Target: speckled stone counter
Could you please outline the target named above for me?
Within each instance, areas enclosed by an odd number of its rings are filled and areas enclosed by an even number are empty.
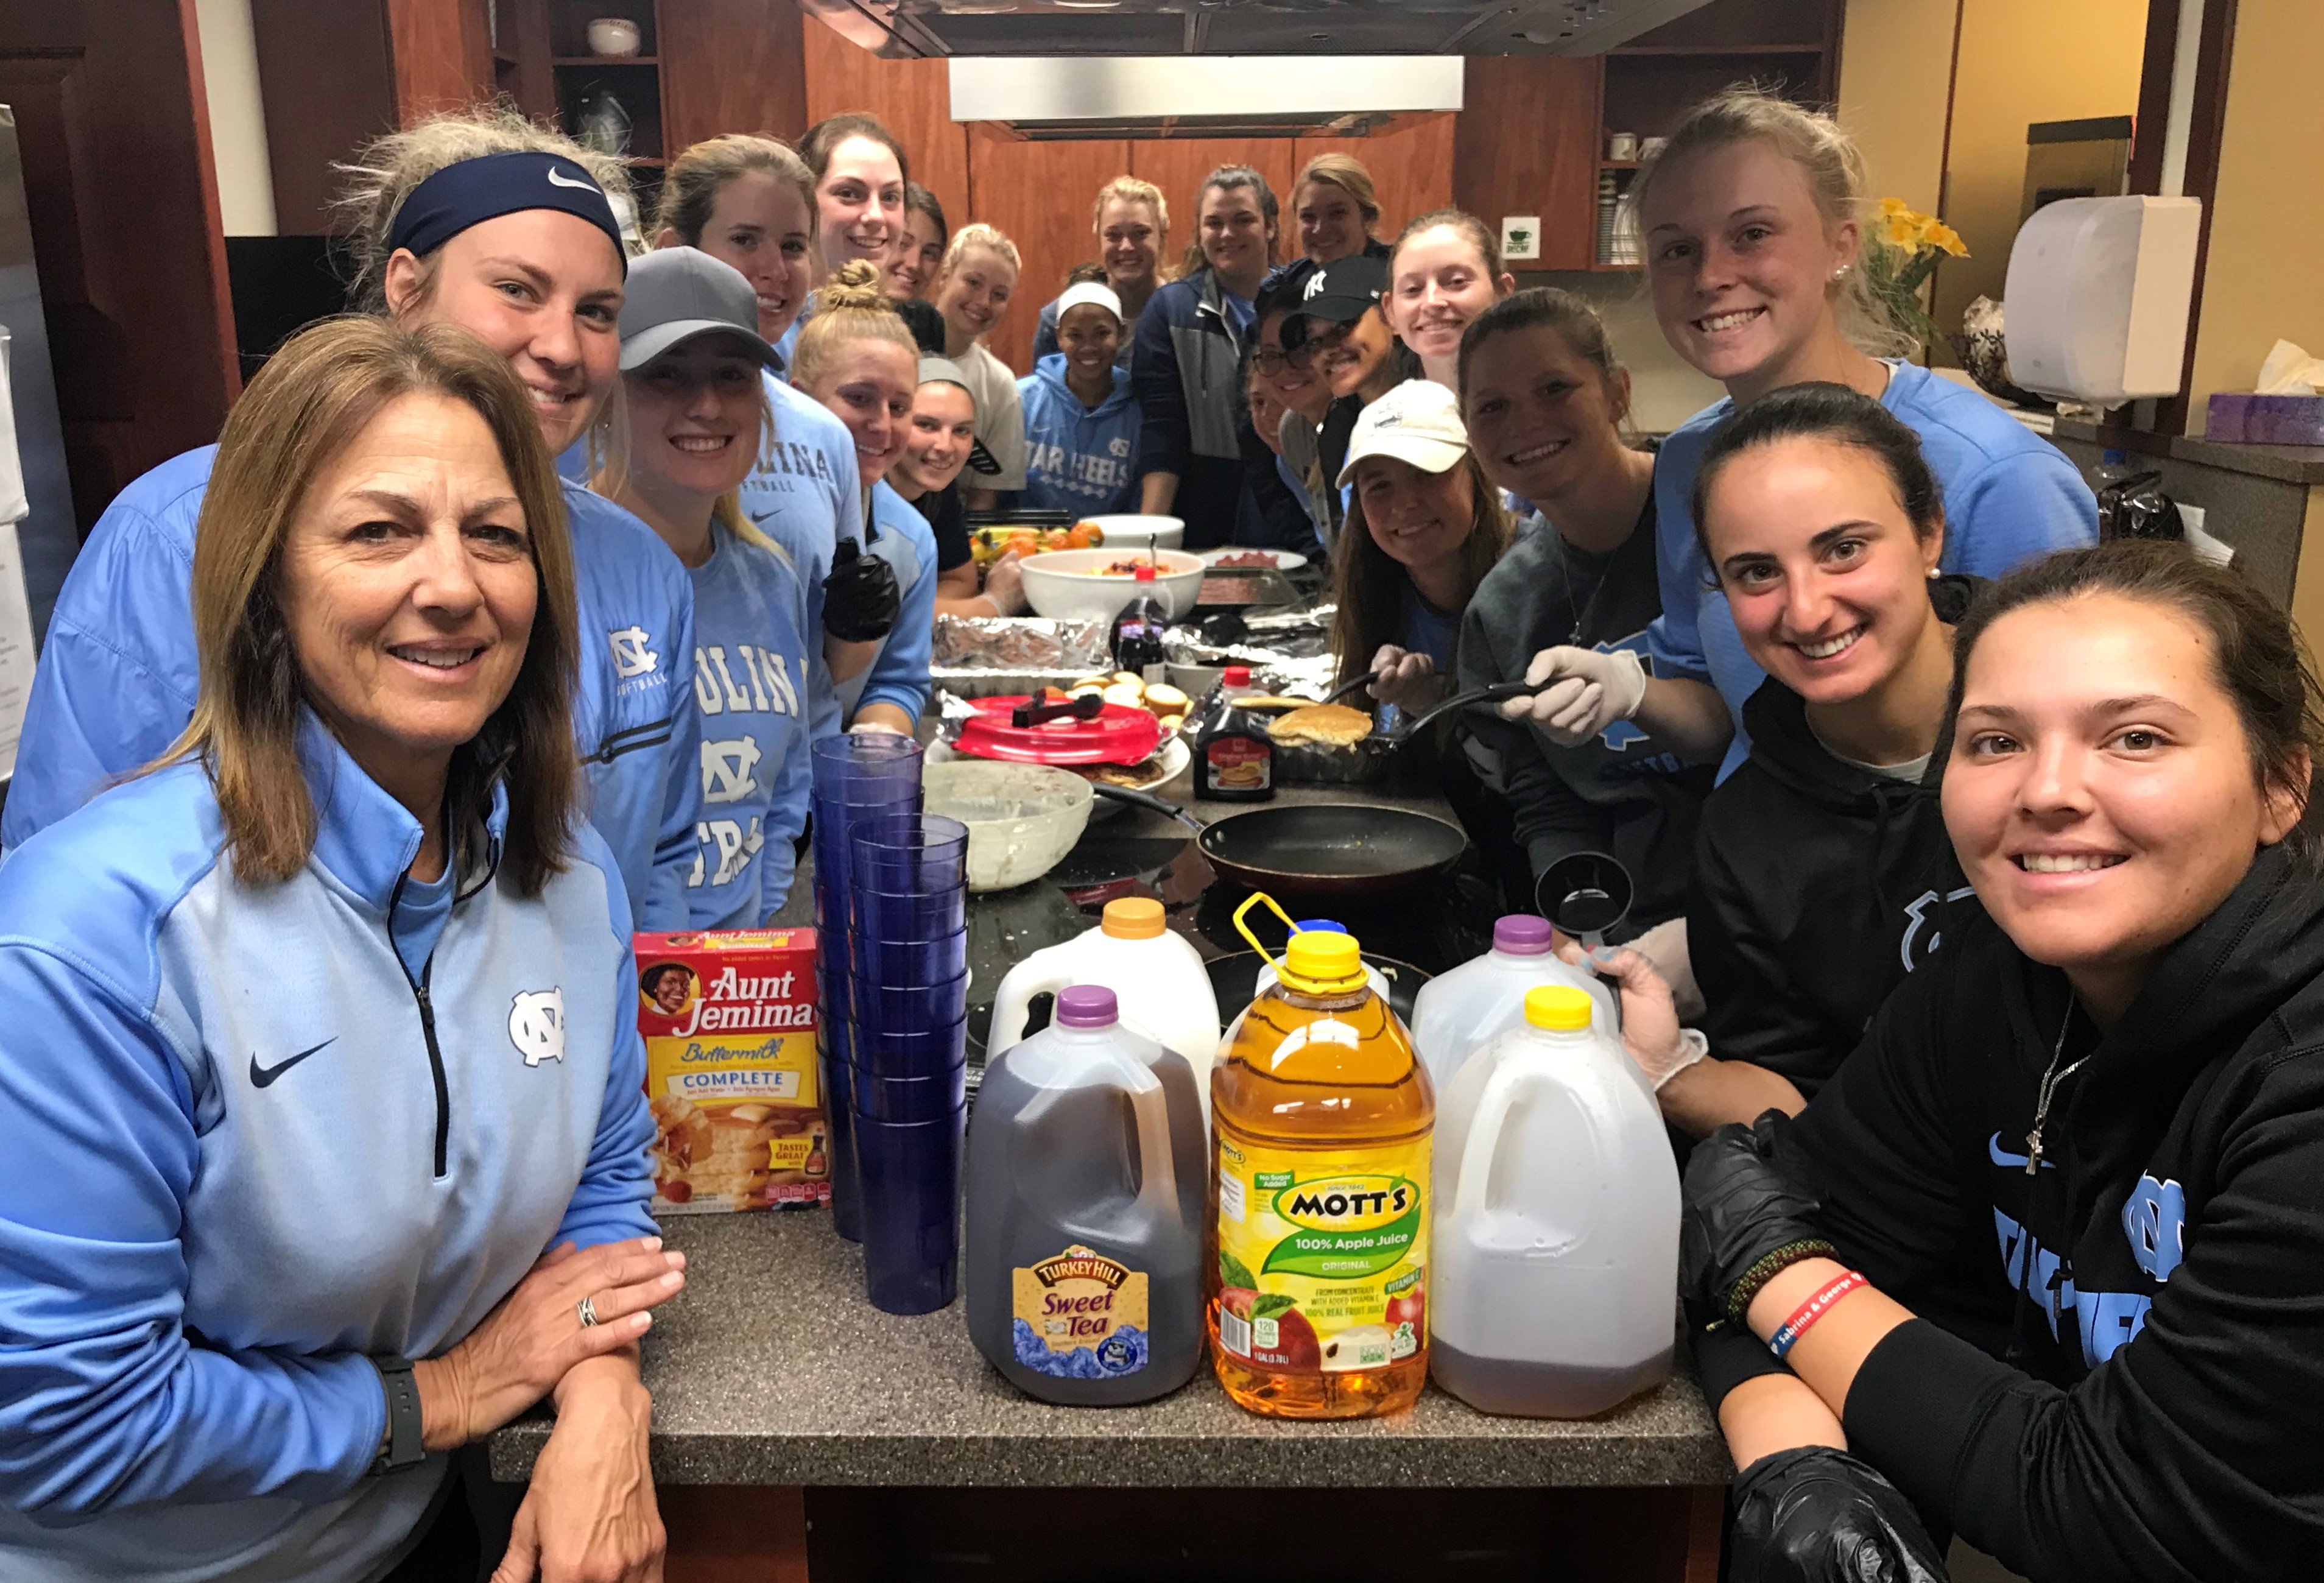
[[[1263,1419],[1235,1407],[1216,1386],[1206,1363],[1191,1384],[1161,1401],[1122,1410],[1071,1410],[1039,1404],[1014,1391],[973,1349],[959,1302],[936,1314],[904,1319],[878,1312],[863,1299],[860,1253],[832,1232],[827,1214],[802,1213],[671,1219],[669,1242],[689,1254],[687,1291],[661,1310],[645,1346],[645,1376],[655,1395],[653,1463],[659,1484],[1052,1486],[1367,1486],[1385,1480],[1417,1486],[1723,1486],[1731,1469],[1715,1424],[1696,1388],[1683,1379],[1591,1421],[1566,1422],[1489,1418],[1431,1388],[1411,1412],[1371,1420],[1313,1424]],[[501,1480],[524,1478],[548,1432],[537,1416],[493,1437],[492,1471]]]

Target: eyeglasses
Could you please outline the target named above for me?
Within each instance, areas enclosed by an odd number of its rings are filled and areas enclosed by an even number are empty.
[[[1314,346],[1311,342],[1290,351],[1262,346],[1253,353],[1255,366],[1262,372],[1271,376],[1277,373],[1286,366],[1303,372],[1312,369],[1314,352]]]

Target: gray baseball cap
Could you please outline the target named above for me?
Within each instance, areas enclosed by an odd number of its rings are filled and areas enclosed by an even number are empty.
[[[780,370],[780,362],[773,347],[758,334],[756,295],[747,280],[732,266],[696,248],[681,246],[654,250],[631,262],[618,325],[622,344],[619,366],[624,373],[638,370],[657,356],[698,335],[714,332],[740,336],[767,368]]]

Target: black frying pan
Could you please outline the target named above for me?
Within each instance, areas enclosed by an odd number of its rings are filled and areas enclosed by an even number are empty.
[[[1182,821],[1197,832],[1197,847],[1215,871],[1247,886],[1277,893],[1369,901],[1397,895],[1452,866],[1466,848],[1466,835],[1456,826],[1431,816],[1389,806],[1342,804],[1282,805],[1234,813],[1206,824],[1163,797],[1094,782],[1092,789],[1100,795],[1144,807]]]

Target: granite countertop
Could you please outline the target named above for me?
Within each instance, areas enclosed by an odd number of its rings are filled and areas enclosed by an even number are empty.
[[[664,1484],[1052,1486],[1526,1486],[1725,1485],[1732,1474],[1723,1441],[1698,1389],[1682,1378],[1595,1420],[1567,1421],[1489,1418],[1431,1387],[1408,1413],[1339,1422],[1291,1422],[1250,1415],[1224,1397],[1206,1362],[1189,1385],[1157,1402],[1120,1409],[1068,1409],[1036,1402],[1010,1387],[972,1347],[960,1305],[908,1319],[881,1313],[864,1301],[860,1251],[836,1236],[825,1214],[809,1211],[671,1219],[668,1241],[689,1254],[688,1290],[661,1311],[645,1346],[645,1377],[654,1394],[654,1476]],[[548,1435],[548,1420],[535,1414],[492,1438],[493,1477],[523,1479]]]
[[[653,1461],[659,1481],[694,1485],[1056,1486],[1724,1486],[1732,1470],[1715,1422],[1697,1388],[1683,1378],[1597,1420],[1572,1422],[1490,1418],[1432,1388],[1411,1412],[1379,1419],[1314,1424],[1259,1418],[1231,1403],[1205,1364],[1190,1384],[1160,1402],[1115,1410],[1059,1409],[1025,1398],[984,1363],[970,1343],[960,1302],[935,1314],[905,1318],[881,1313],[864,1299],[861,1250],[836,1236],[824,1211],[673,1217],[664,1224],[669,1244],[689,1254],[688,1290],[659,1313],[645,1345],[645,1376],[655,1395]],[[1093,928],[1106,900],[1150,894],[1205,958],[1246,949],[1227,916],[1247,892],[1213,875],[1184,823],[1133,806],[1091,825],[1075,849],[1041,881],[969,900],[972,1061],[981,1059],[982,1025],[1001,973],[1023,955]],[[1453,886],[1432,881],[1421,897],[1343,917],[1371,950],[1434,972],[1480,949],[1492,913],[1457,903]],[[1458,822],[1433,789],[1411,785],[1283,785],[1270,806],[1348,802],[1397,805]],[[548,1419],[537,1413],[493,1437],[490,1459],[496,1478],[522,1479],[548,1435]],[[810,856],[804,855],[782,921],[811,921]],[[1227,817],[1250,805],[1191,801],[1188,776],[1163,791],[1204,820]]]

